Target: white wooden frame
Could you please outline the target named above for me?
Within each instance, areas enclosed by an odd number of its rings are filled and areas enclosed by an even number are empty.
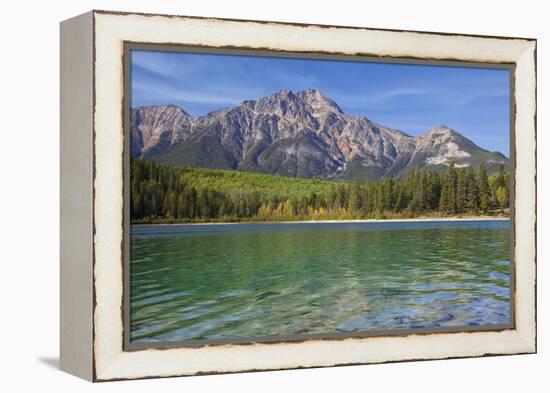
[[[61,369],[92,381],[310,367],[507,354],[532,353],[536,351],[536,89],[536,39],[488,37],[342,27],[120,13],[94,11],[61,23],[61,356]],[[123,58],[125,42],[254,49],[308,53],[320,53],[456,61],[514,64],[515,110],[515,193],[514,197],[515,259],[514,328],[496,332],[462,332],[399,336],[356,338],[268,344],[206,346],[199,348],[150,349],[123,351],[123,148],[124,144],[123,121]]]

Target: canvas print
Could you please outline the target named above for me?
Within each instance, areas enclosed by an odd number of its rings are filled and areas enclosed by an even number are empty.
[[[297,338],[476,330],[497,330],[512,326],[512,308],[510,195],[512,188],[510,150],[511,120],[510,69],[496,66],[457,64],[417,64],[345,58],[312,58],[140,48],[129,50],[127,117],[129,196],[128,321],[130,344],[143,345],[292,340]]]

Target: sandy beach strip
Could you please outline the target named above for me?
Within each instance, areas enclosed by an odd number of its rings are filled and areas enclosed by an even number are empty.
[[[480,221],[509,221],[510,217],[478,216],[464,216],[460,217],[435,217],[399,218],[377,219],[358,219],[336,220],[307,220],[285,221],[248,221],[226,222],[187,223],[164,223],[142,224],[131,224],[131,226],[141,227],[150,226],[185,226],[190,225],[194,226],[209,225],[224,225],[247,224],[312,224],[335,223],[379,223],[392,222],[397,223],[420,222],[457,222]]]

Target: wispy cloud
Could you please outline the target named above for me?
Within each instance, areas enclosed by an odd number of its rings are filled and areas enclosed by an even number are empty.
[[[453,106],[464,106],[478,99],[489,98],[503,98],[508,97],[509,93],[504,89],[497,91],[489,89],[475,89],[468,91],[459,91],[451,89],[429,88],[414,88],[405,87],[385,90],[369,90],[368,93],[339,92],[333,97],[340,105],[357,109],[364,108],[386,106],[393,101],[399,101],[405,98],[414,98],[433,101],[438,101],[438,103]]]
[[[165,86],[161,87],[151,88],[148,84],[136,83],[133,86],[134,92],[144,97],[161,99],[166,102],[170,100],[177,101],[212,104],[229,105],[241,100],[240,96],[230,96],[226,94],[209,93],[205,92],[187,91]]]
[[[132,51],[132,59],[131,57],[132,66],[143,69],[160,76],[164,76],[174,78],[183,78],[197,72],[209,65],[204,60],[199,57],[190,57],[184,62],[178,60],[177,53],[145,51]]]
[[[133,69],[132,88],[133,101],[143,100],[148,102],[154,99],[164,102],[171,100],[202,104],[218,104],[222,106],[234,104],[255,97],[260,97],[266,93],[265,89],[254,86],[249,87],[241,85],[237,79],[230,83],[221,83],[214,78],[203,78],[204,68],[199,67],[197,63],[193,64],[179,65],[169,61],[162,63],[158,58],[144,55],[132,60]]]

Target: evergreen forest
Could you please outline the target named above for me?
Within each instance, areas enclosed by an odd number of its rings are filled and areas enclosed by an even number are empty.
[[[164,223],[271,221],[373,219],[487,215],[506,215],[509,207],[510,184],[509,175],[502,165],[496,173],[489,176],[483,163],[478,168],[449,166],[444,173],[415,170],[400,178],[386,178],[365,183],[355,181],[348,183],[318,179],[305,179],[247,172],[161,165],[153,161],[139,158],[130,160],[130,212],[132,224]]]

